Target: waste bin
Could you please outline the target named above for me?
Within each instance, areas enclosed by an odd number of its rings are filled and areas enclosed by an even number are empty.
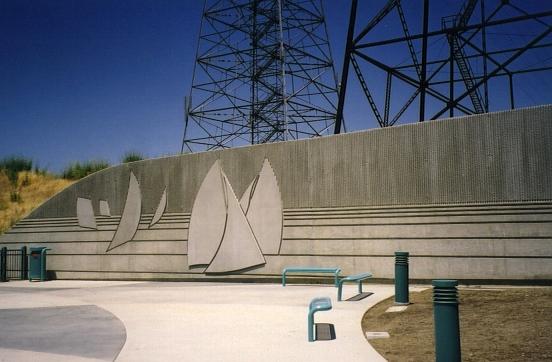
[[[31,247],[30,250],[28,267],[29,267],[28,275],[29,281],[36,280],[45,281],[47,277],[46,272],[46,254],[47,250],[52,250],[45,247]]]

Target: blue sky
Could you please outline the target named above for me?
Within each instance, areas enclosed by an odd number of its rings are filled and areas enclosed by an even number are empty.
[[[126,151],[136,150],[150,157],[174,154],[180,150],[183,128],[183,98],[189,91],[203,1],[152,0],[115,1],[111,0],[1,0],[0,5],[0,158],[10,155],[21,155],[32,158],[39,166],[58,172],[70,162],[100,158],[116,164]],[[349,1],[327,0],[325,6],[329,34],[337,70],[340,76],[349,12]],[[350,129],[374,128],[374,121],[367,120],[358,85],[351,81],[345,115]],[[526,84],[520,94],[520,105],[549,102],[551,98],[540,100],[539,95],[552,93],[550,78],[539,82]],[[412,2],[405,2],[405,12],[415,13],[421,10]],[[375,12],[361,0],[361,12],[365,17]],[[456,9],[462,2],[444,1],[441,6]],[[531,10],[543,10],[544,2],[533,2]],[[549,51],[536,58],[546,62]],[[529,28],[527,37],[537,33]]]

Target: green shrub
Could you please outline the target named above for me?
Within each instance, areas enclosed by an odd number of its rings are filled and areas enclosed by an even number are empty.
[[[82,163],[78,162],[73,163],[66,167],[62,173],[62,177],[66,179],[77,180],[96,172],[109,167],[109,163],[105,161],[97,160],[87,161]]]
[[[127,163],[132,162],[139,161],[144,159],[144,157],[141,153],[132,151],[126,153],[125,154],[122,159],[122,163]]]
[[[4,170],[10,181],[16,187],[18,179],[18,173],[22,171],[31,171],[33,162],[29,159],[23,157],[17,156],[10,156],[0,160],[0,170]]]
[[[47,168],[42,168],[37,165],[35,165],[34,168],[34,173],[38,175],[45,176],[49,173],[48,172]]]

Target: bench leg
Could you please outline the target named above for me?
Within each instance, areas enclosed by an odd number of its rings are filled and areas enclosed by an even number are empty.
[[[282,286],[285,287],[286,285],[286,274],[287,273],[283,272],[282,277]]]
[[[363,293],[362,285],[362,281],[359,281],[358,284],[358,293],[361,294]]]
[[[338,287],[336,286],[338,286],[339,276],[338,278],[338,273],[336,273],[335,276],[334,286]]]
[[[314,342],[314,313],[309,312],[308,317],[308,341],[310,342]]]
[[[338,285],[338,301],[341,301],[342,297],[342,287],[343,283],[339,282]]]

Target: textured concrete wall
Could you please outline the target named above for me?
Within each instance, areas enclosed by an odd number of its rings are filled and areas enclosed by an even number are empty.
[[[280,143],[149,160],[113,167],[84,179],[55,196],[0,238],[0,244],[13,248],[23,244],[51,246],[49,266],[61,278],[172,278],[205,277],[204,268],[188,268],[187,233],[195,197],[209,169],[218,159],[238,199],[244,193],[267,159],[274,170],[284,209],[281,247],[278,252],[263,253],[267,264],[232,275],[274,276],[288,265],[341,266],[346,274],[371,270],[376,277],[393,278],[393,252],[400,249],[411,252],[411,274],[413,278],[506,279],[552,279],[552,105],[526,109],[416,124],[300,141]],[[141,188],[141,222],[132,240],[106,253],[116,230],[125,204],[130,171],[136,176]],[[97,231],[79,227],[76,216],[78,197],[91,199],[96,215]],[[159,222],[148,227],[166,186],[167,207]],[[111,216],[100,216],[99,200],[108,200]]]

